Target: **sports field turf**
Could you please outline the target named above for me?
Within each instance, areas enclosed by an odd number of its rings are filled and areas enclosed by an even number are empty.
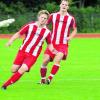
[[[95,39],[95,38],[90,39],[86,38],[87,39],[81,38],[76,38],[69,42],[69,53],[68,58],[67,60],[62,62],[61,65],[61,67],[58,73],[54,78],[54,79],[50,85],[40,85],[36,83],[39,82],[40,78],[40,76],[39,69],[42,62],[43,52],[41,54],[35,65],[32,68],[30,72],[25,74],[19,81],[11,86],[10,85],[6,91],[0,89],[0,100],[100,100],[100,38]],[[7,41],[7,39],[0,39],[0,87],[11,75],[10,69],[14,58],[17,52],[18,48],[21,43],[21,40],[16,40],[10,48],[7,48],[4,46]],[[52,64],[51,62],[48,66],[48,75],[51,68]],[[45,45],[43,49],[44,51],[45,47]]]

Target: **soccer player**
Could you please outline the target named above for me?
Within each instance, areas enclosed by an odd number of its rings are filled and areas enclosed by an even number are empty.
[[[49,12],[46,10],[41,10],[38,14],[38,21],[31,23],[28,24],[21,28],[18,32],[13,35],[6,45],[9,46],[13,43],[14,39],[15,40],[22,35],[25,34],[26,36],[19,50],[15,60],[14,61],[12,68],[12,72],[15,73],[3,84],[2,88],[5,89],[10,85],[14,83],[21,78],[21,77],[25,72],[29,71],[33,64],[35,64],[36,61],[38,57],[39,56],[42,49],[42,45],[45,39],[47,40],[47,43],[49,47],[51,42],[50,38],[51,34],[49,30],[46,26],[47,20],[49,17]],[[50,48],[51,50],[51,47]]]
[[[45,83],[49,84],[55,75],[58,71],[60,67],[60,62],[63,60],[65,60],[68,53],[68,41],[72,39],[76,34],[77,33],[77,29],[75,20],[73,16],[69,14],[67,10],[69,9],[69,2],[66,0],[61,0],[60,8],[59,12],[54,13],[50,15],[48,22],[48,24],[52,23],[52,32],[51,39],[52,47],[54,47],[54,49],[52,52],[48,47],[46,50],[44,54],[44,57],[43,62],[41,66],[40,72],[41,76],[41,80],[40,82],[41,84],[45,84]],[[49,62],[54,60],[54,63],[51,70],[50,74],[46,80],[47,67],[46,67]],[[71,28],[71,33],[70,31]]]

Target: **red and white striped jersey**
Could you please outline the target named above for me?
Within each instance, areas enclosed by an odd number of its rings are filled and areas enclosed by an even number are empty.
[[[48,44],[52,43],[51,42],[51,37],[50,39],[51,35],[50,37],[51,34],[49,30],[49,28],[48,30],[46,26],[42,28],[39,28],[37,24],[35,23],[31,23],[29,24],[28,24],[21,28],[20,32],[19,30],[20,35],[25,34],[26,36],[22,45],[20,48],[20,50],[24,51],[25,52],[29,53],[35,56],[37,56],[38,53],[40,53],[42,45],[45,39],[46,39]]]
[[[47,24],[48,24],[52,22],[52,35],[51,42],[54,44],[67,44],[68,40],[67,42],[67,37],[68,37],[70,32],[70,28],[75,28],[76,27],[76,23],[74,17],[67,13],[65,16],[61,16],[59,12],[51,14]]]

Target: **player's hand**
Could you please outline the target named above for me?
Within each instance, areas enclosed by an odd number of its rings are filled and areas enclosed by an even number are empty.
[[[55,54],[59,53],[58,52],[55,48],[52,53]]]
[[[68,42],[70,39],[71,41],[71,37],[67,37]]]
[[[11,46],[12,42],[7,42],[5,46],[7,47]]]
[[[54,48],[52,44],[51,45],[50,43],[48,47],[51,52],[55,51],[54,50]]]
[[[55,54],[59,53],[58,52],[53,46],[51,43],[49,46],[48,46],[50,51]]]

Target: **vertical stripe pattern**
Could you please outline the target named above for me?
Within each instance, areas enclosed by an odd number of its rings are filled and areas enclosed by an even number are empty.
[[[24,41],[24,42],[20,48],[20,50],[27,52],[35,56],[37,56],[37,55],[40,51],[40,50],[42,47],[42,45],[44,41],[50,33],[50,32],[46,27],[40,28],[36,25],[36,23],[31,24],[33,23],[29,24],[29,27],[27,35]]]
[[[70,28],[70,27],[72,20],[73,17],[67,13],[65,16],[62,16],[58,13],[54,13],[52,19],[53,17],[52,22],[53,20],[53,26],[52,39],[51,38],[52,43],[57,44],[67,44],[67,38]],[[75,24],[74,22],[73,24]]]

